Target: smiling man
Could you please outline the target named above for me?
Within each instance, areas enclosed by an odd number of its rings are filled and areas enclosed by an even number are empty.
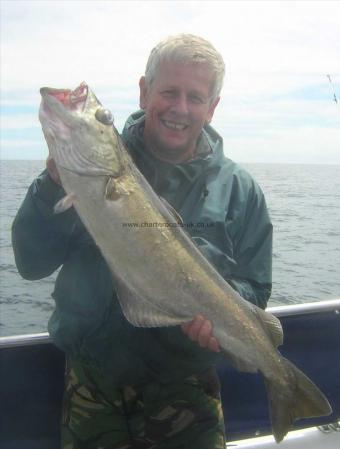
[[[219,345],[213,334],[212,323],[199,316],[181,327],[157,328],[136,328],[129,324],[122,314],[110,272],[100,252],[73,209],[57,216],[53,214],[53,207],[64,195],[53,160],[48,158],[47,169],[33,182],[13,224],[13,246],[19,271],[26,279],[37,279],[47,276],[61,266],[53,294],[56,308],[49,322],[49,332],[55,344],[66,353],[67,364],[61,434],[62,449],[225,449],[224,423],[215,366],[220,358]],[[218,102],[224,75],[224,60],[211,44],[201,37],[181,34],[162,41],[151,52],[144,75],[140,80],[140,109],[129,117],[123,130],[122,137],[137,165],[155,191],[167,201],[181,215],[185,228],[205,256],[228,282],[246,299],[264,308],[271,293],[271,270],[272,228],[263,194],[257,184],[248,173],[224,155],[222,137],[209,125]],[[173,295],[177,294],[174,284]]]
[[[156,77],[152,83],[148,82],[147,78],[142,77],[140,81],[140,107],[145,110],[145,119],[144,138],[147,148],[157,157],[168,162],[179,163],[189,160],[194,156],[198,139],[202,131],[203,126],[211,121],[215,108],[219,101],[219,97],[212,98],[212,88],[214,80],[214,73],[208,65],[186,64],[179,62],[171,62],[165,60],[159,66]]]

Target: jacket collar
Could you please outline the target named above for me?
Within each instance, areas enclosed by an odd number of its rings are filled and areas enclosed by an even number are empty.
[[[140,168],[147,166],[153,171],[159,171],[177,170],[192,183],[204,172],[208,172],[218,170],[221,166],[222,161],[224,157],[223,152],[223,138],[209,125],[205,126],[200,137],[196,154],[194,158],[183,163],[173,164],[161,161],[153,156],[146,148],[143,137],[143,130],[145,118],[144,111],[140,110],[131,115],[127,120],[122,133],[122,137],[136,163]]]

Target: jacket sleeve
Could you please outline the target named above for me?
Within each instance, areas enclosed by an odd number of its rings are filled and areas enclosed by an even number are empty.
[[[237,189],[233,189],[234,195],[228,203],[226,218],[223,231],[225,247],[212,242],[200,237],[193,237],[203,253],[217,269],[224,278],[243,298],[264,309],[270,297],[272,285],[272,226],[263,193],[257,184],[252,180],[251,186],[239,185]],[[235,191],[238,192],[235,199]]]
[[[61,214],[54,214],[53,207],[65,194],[64,189],[53,182],[45,170],[31,185],[12,225],[12,242],[16,264],[19,272],[23,278],[30,280],[40,279],[50,275],[65,261],[70,248],[71,237],[79,226],[80,221],[73,208]]]

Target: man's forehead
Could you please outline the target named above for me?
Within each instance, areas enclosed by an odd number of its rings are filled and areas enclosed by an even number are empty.
[[[174,87],[180,87],[184,85],[193,87],[200,90],[203,86],[207,86],[209,90],[214,80],[214,73],[211,67],[206,64],[198,63],[188,63],[173,61],[168,61],[166,60],[161,62],[155,74],[155,81],[159,84],[168,84]]]
[[[209,74],[213,77],[213,69],[208,63],[204,62],[183,61],[179,60],[165,59],[159,63],[157,72],[167,71],[170,69],[174,71],[191,71],[199,73],[203,72]]]

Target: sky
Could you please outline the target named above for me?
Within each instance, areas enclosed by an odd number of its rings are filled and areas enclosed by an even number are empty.
[[[138,80],[143,75],[149,52],[162,38],[182,32],[198,34],[209,40],[223,56],[226,66],[226,76],[220,102],[211,123],[223,138],[225,155],[238,162],[327,164],[340,164],[340,1],[198,1],[106,0],[88,1],[42,0],[38,1],[0,0],[1,36],[1,138],[0,155],[2,159],[46,159],[47,150],[38,118],[40,99],[39,90],[42,86],[74,88],[82,81],[86,81],[103,104],[114,113],[116,127],[121,130],[128,115],[137,109],[139,95]]]

